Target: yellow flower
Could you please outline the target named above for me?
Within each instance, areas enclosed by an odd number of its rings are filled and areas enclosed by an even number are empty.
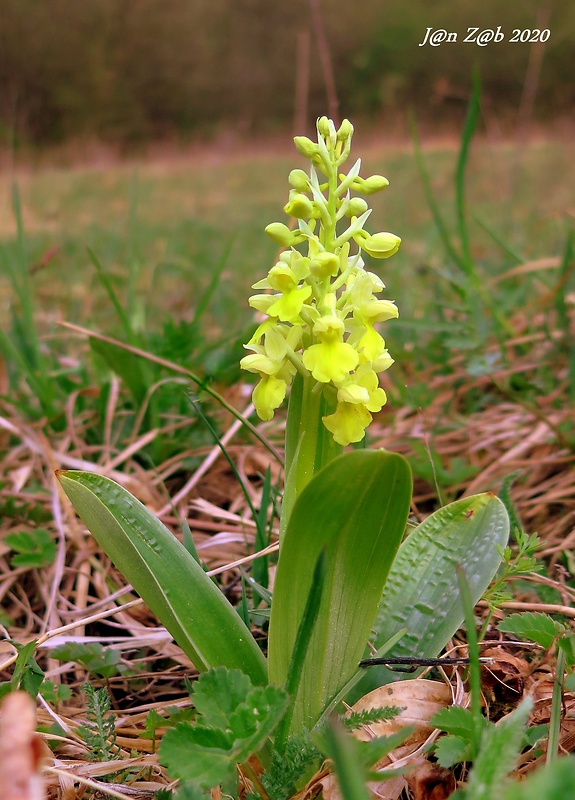
[[[285,398],[287,386],[286,382],[271,375],[264,375],[254,389],[252,396],[253,402],[259,417],[263,420],[270,420],[273,418],[275,409],[279,407]]]
[[[332,434],[336,442],[344,446],[360,441],[364,438],[365,430],[372,420],[372,416],[364,405],[345,402],[338,402],[336,410],[334,414],[322,418],[325,426]]]
[[[401,239],[392,233],[384,232],[377,233],[373,235],[369,235],[365,231],[361,230],[353,237],[357,244],[371,256],[374,258],[389,258],[397,252],[401,243]]]
[[[371,412],[378,412],[388,400],[385,391],[380,387],[377,374],[367,363],[359,367],[353,376],[351,376],[350,381],[339,388],[337,395],[338,402],[344,402],[359,405],[364,405],[367,410]]]
[[[267,277],[252,286],[257,289],[268,288],[280,292],[280,296],[266,295],[253,295],[249,301],[250,305],[260,311],[285,322],[297,323],[301,321],[299,315],[304,305],[312,293],[312,287],[306,284],[299,288],[299,281],[308,276],[310,272],[309,266],[310,260],[301,256],[297,251],[282,254],[291,260],[291,266],[281,260],[270,270]]]
[[[370,325],[358,325],[350,337],[349,341],[357,350],[362,360],[374,362],[386,345],[382,336]]]
[[[295,323],[301,321],[299,316],[306,302],[312,294],[312,289],[308,284],[300,288],[294,288],[287,291],[273,302],[268,308],[266,313],[283,321]]]
[[[303,364],[312,374],[315,379],[323,383],[333,382],[338,383],[342,382],[359,363],[359,356],[356,350],[350,345],[343,342],[344,324],[336,315],[327,315],[318,319],[313,328],[313,332],[320,340],[320,344],[314,344],[303,352]]]

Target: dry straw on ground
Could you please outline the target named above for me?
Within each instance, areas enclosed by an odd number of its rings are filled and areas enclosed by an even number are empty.
[[[55,722],[61,727],[60,735],[42,734],[54,746],[55,758],[44,771],[50,798],[86,797],[93,789],[115,798],[151,798],[157,789],[171,785],[155,755],[156,743],[144,730],[148,711],[189,705],[182,679],[193,674],[193,666],[129,588],[80,523],[55,482],[54,471],[59,468],[95,469],[122,483],[177,533],[187,518],[200,554],[210,568],[219,569],[252,552],[256,532],[245,499],[218,447],[196,451],[203,463],[193,476],[184,472],[185,453],[152,470],[145,470],[136,456],[155,434],[145,435],[121,447],[111,437],[114,401],[121,389],[116,384],[110,393],[109,422],[101,446],[87,445],[82,436],[82,420],[75,419],[70,405],[69,428],[49,441],[39,425],[26,424],[5,401],[0,412],[0,493],[1,501],[32,502],[48,510],[53,521],[48,525],[58,546],[56,561],[45,570],[10,569],[9,548],[0,542],[0,595],[4,612],[11,621],[4,630],[6,637],[21,642],[39,638],[38,659],[50,680],[72,686],[72,699],[53,707],[39,697],[38,720],[46,731]],[[519,473],[511,492],[526,530],[540,533],[550,575],[533,576],[533,586],[545,582],[557,589],[568,613],[575,597],[557,563],[562,552],[575,546],[575,450],[568,434],[573,409],[557,400],[566,394],[567,365],[556,364],[556,390],[527,403],[505,391],[509,369],[528,373],[549,356],[554,341],[529,327],[509,345],[508,371],[474,378],[466,373],[458,357],[442,372],[417,377],[428,382],[434,399],[425,409],[396,409],[380,417],[372,443],[410,455],[414,441],[425,444],[445,464],[457,456],[475,468],[474,475],[449,488],[451,497],[478,491],[498,491],[504,476]],[[114,702],[118,751],[113,763],[93,762],[77,728],[85,721],[85,703],[81,688],[88,674],[76,664],[65,664],[49,656],[56,643],[98,641],[121,652],[120,664],[137,672],[131,677],[121,674],[107,680]],[[548,719],[552,663],[542,656],[534,665],[496,641],[491,703],[501,705],[501,684],[512,685],[505,701],[510,709],[525,690],[534,695],[538,720]],[[223,415],[222,424],[228,431],[228,449],[257,506],[261,490],[261,477],[270,464],[274,481],[279,478],[279,466],[261,445],[240,435],[233,419]],[[425,516],[438,502],[434,485],[417,478],[413,504],[414,517]],[[464,412],[468,392],[489,392],[495,399],[479,411]],[[238,571],[231,566],[221,572],[222,587],[232,600],[238,596]],[[16,650],[6,640],[1,644],[2,679],[9,678]],[[519,607],[557,610],[540,602],[535,595],[525,594],[518,598]],[[25,523],[16,515],[2,521],[1,535],[22,529]],[[562,744],[572,750],[575,732],[569,719],[562,730]],[[530,337],[529,356],[517,357],[517,343]],[[278,440],[281,426],[276,423],[263,428],[272,440]],[[237,391],[230,398],[239,408],[245,401]],[[118,775],[106,783],[101,778],[112,773]]]

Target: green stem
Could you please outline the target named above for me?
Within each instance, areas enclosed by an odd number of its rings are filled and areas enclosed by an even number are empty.
[[[473,759],[478,755],[483,721],[481,705],[481,680],[479,654],[479,650],[473,612],[473,603],[464,570],[458,564],[456,568],[462,602],[464,609],[468,647],[468,653],[470,662],[469,673],[470,697],[470,707],[473,723]]]
[[[553,690],[549,732],[546,761],[547,766],[551,765],[558,755],[562,709],[562,702],[563,686],[566,662],[566,657],[565,652],[561,647],[557,647],[557,657],[556,670]]]
[[[295,501],[303,489],[318,471],[342,452],[343,448],[335,443],[331,434],[323,424],[322,417],[334,412],[336,403],[335,396],[331,402],[326,397],[324,391],[313,391],[318,383],[310,376],[304,377],[298,373],[295,377],[291,391],[286,429],[285,473],[285,485],[280,524],[280,540],[287,527],[288,521]]]
[[[478,636],[478,642],[482,642],[485,637],[493,616],[493,611],[489,610],[484,620]]]

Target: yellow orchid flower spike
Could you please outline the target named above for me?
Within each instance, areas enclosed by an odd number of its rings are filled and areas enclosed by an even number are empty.
[[[371,213],[366,198],[388,186],[388,180],[380,175],[360,177],[361,161],[357,160],[346,174],[341,167],[350,155],[353,125],[346,119],[337,130],[332,120],[322,117],[317,121],[317,143],[306,137],[295,137],[294,142],[299,153],[312,162],[308,172],[298,168],[289,173],[290,193],[284,212],[296,221],[291,227],[279,222],[268,225],[265,232],[285,250],[265,278],[254,284],[254,289],[266,292],[253,295],[248,302],[265,318],[246,347],[252,352],[241,360],[242,368],[257,374],[260,379],[252,394],[258,416],[266,420],[272,419],[296,376],[303,385],[303,394],[297,393],[308,429],[315,424],[309,415],[309,409],[318,407],[318,424],[328,431],[338,447],[361,441],[372,418],[386,402],[386,395],[379,385],[378,375],[394,363],[376,326],[399,315],[394,302],[376,297],[386,287],[378,276],[366,270],[362,256],[364,252],[374,259],[387,259],[397,251],[401,240],[395,234],[384,232],[369,234],[364,227]]]

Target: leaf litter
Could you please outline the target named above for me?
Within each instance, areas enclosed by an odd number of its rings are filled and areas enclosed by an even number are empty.
[[[57,468],[93,469],[121,483],[158,514],[178,536],[186,519],[201,559],[209,569],[220,569],[221,587],[232,601],[240,599],[240,568],[225,566],[253,553],[256,529],[245,497],[218,447],[203,446],[148,469],[139,455],[150,439],[143,434],[123,447],[107,435],[99,446],[85,442],[83,424],[68,413],[68,428],[48,440],[40,424],[24,421],[5,398],[0,407],[0,435],[4,452],[0,466],[0,504],[12,503],[1,523],[0,586],[4,640],[1,651],[2,680],[9,680],[17,653],[10,641],[41,640],[36,657],[48,681],[71,688],[71,698],[54,702],[40,697],[37,714],[41,741],[50,743],[57,755],[44,763],[49,798],[82,796],[78,784],[112,797],[151,798],[158,790],[173,785],[155,756],[161,735],[192,703],[183,688],[184,679],[195,675],[192,665],[135,595],[85,531],[52,478]],[[553,336],[544,335],[544,320],[524,322],[521,343],[532,342],[528,354],[517,355],[517,342],[508,342],[510,367],[470,376],[462,356],[454,356],[447,369],[431,368],[417,379],[428,384],[432,398],[425,408],[400,408],[380,415],[370,444],[416,457],[416,442],[434,453],[444,465],[460,457],[474,468],[447,487],[454,496],[489,490],[498,492],[505,477],[517,473],[510,493],[525,530],[539,533],[548,575],[529,575],[508,605],[536,612],[572,609],[575,595],[569,571],[575,540],[575,446],[569,435],[573,412],[568,403],[557,402],[567,392],[568,364],[555,360],[556,388],[532,402],[505,390],[508,374],[528,374],[555,355]],[[491,626],[486,637],[494,664],[484,667],[486,714],[505,715],[527,694],[535,701],[531,722],[542,725],[550,720],[554,654],[510,643]],[[87,678],[97,683],[102,680],[76,662],[60,662],[50,656],[55,646],[96,641],[118,653],[121,670],[105,679],[113,701],[114,728],[119,752],[112,762],[93,762],[78,731],[86,722],[85,702],[81,689]],[[262,444],[246,439],[228,412],[222,412],[222,429],[229,431],[225,444],[257,509],[261,497],[262,477],[269,465],[274,485],[279,481],[279,466]],[[29,509],[41,510],[42,526],[50,531],[58,550],[51,565],[14,568],[6,537],[36,527]],[[413,504],[414,518],[423,518],[440,503],[437,482],[416,474]],[[575,695],[566,692],[560,745],[567,752],[575,750]],[[259,427],[275,446],[281,439],[281,420]],[[490,403],[469,412],[467,398],[478,393],[492,396]],[[530,755],[520,760],[519,773],[530,771],[545,757]],[[423,776],[429,765],[418,752],[411,759],[415,775]],[[412,693],[424,680],[407,681],[403,705],[414,705]],[[243,399],[236,388],[229,391],[229,400],[241,408]],[[159,724],[150,732],[149,712],[158,712]],[[191,455],[201,464],[191,473],[185,464]],[[112,431],[116,408],[111,404],[108,432]],[[553,601],[546,601],[542,588],[553,594]]]

